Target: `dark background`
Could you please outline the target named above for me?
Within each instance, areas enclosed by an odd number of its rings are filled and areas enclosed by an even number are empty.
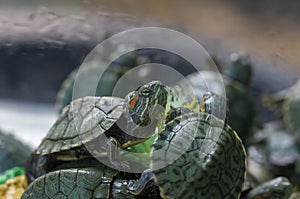
[[[228,63],[230,53],[238,51],[244,51],[250,54],[254,68],[254,74],[251,89],[252,94],[258,97],[261,93],[277,91],[294,83],[300,76],[300,45],[298,40],[300,16],[300,6],[298,1],[263,0],[259,1],[240,1],[236,0],[226,1],[166,1],[162,2],[129,0],[125,1],[64,1],[64,3],[57,1],[46,2],[42,1],[0,1],[0,97],[41,102],[54,102],[56,93],[64,79],[73,69],[79,66],[90,51],[108,35],[134,27],[157,26],[171,28],[187,34],[202,44],[208,52],[215,56],[221,64]],[[174,58],[150,52],[153,60],[166,60],[171,63]]]

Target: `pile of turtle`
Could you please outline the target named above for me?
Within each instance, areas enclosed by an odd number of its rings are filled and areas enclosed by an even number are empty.
[[[77,72],[72,72],[64,83],[58,95],[57,104],[60,115],[38,147],[28,159],[25,168],[26,179],[29,185],[21,197],[25,199],[30,198],[211,198],[219,199],[248,198],[271,198],[290,199],[299,197],[298,188],[300,181],[296,178],[300,171],[299,147],[300,143],[300,125],[297,119],[300,113],[300,82],[286,91],[263,98],[268,106],[282,106],[282,122],[271,123],[260,128],[254,101],[249,90],[252,70],[249,57],[242,54],[233,54],[231,63],[225,68],[222,77],[226,93],[212,92],[203,85],[203,80],[212,87],[218,88],[215,77],[219,75],[211,71],[203,71],[190,74],[174,88],[159,81],[153,81],[137,86],[123,98],[110,96],[114,85],[118,79],[136,64],[137,54],[116,63],[97,87],[96,96],[88,96],[72,100],[72,92]],[[84,72],[87,78],[93,78],[93,66],[85,66]],[[195,95],[189,95],[188,87],[184,86],[188,82]]]

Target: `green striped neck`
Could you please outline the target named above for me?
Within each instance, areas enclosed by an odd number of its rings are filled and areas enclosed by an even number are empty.
[[[159,132],[163,130],[164,130],[165,126],[166,117],[169,110],[170,111],[173,107],[177,107],[181,106],[184,101],[181,88],[177,87],[172,88],[167,86],[165,88],[168,94],[167,95],[167,102],[164,113],[163,117],[158,121],[157,128],[156,128],[154,133],[153,134],[150,138],[143,142],[127,148],[128,151],[140,153],[150,153],[152,146],[153,141],[155,140],[158,135]]]

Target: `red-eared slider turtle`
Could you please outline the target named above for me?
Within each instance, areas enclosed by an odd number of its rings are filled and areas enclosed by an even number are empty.
[[[294,85],[289,88],[286,89],[274,94],[270,95],[265,95],[263,99],[265,103],[268,107],[275,108],[277,108],[276,104],[282,104],[282,109],[281,113],[286,126],[289,132],[294,133],[300,132],[300,124],[299,120],[300,116],[300,80],[298,80]]]
[[[213,195],[238,197],[244,180],[246,163],[245,162],[245,152],[242,144],[236,133],[221,120],[211,114],[194,112],[185,107],[181,108],[173,108],[177,100],[182,98],[170,95],[170,89],[159,82],[154,81],[128,94],[126,98],[126,108],[118,113],[114,110],[125,103],[121,99],[113,98],[116,103],[110,103],[115,109],[104,104],[95,105],[86,101],[87,98],[73,101],[63,112],[61,116],[49,132],[32,159],[31,172],[35,173],[34,177],[49,172],[33,182],[25,193],[24,197],[37,194],[47,198],[49,194],[58,194],[57,190],[61,188],[60,184],[68,181],[58,178],[71,170],[63,170],[65,169],[75,168],[70,175],[74,177],[78,171],[92,176],[97,174],[90,173],[89,169],[92,165],[87,158],[95,160],[86,148],[81,144],[89,141],[83,141],[76,144],[72,142],[65,142],[67,133],[59,134],[55,131],[65,132],[70,131],[72,121],[81,124],[77,127],[82,130],[83,121],[92,110],[87,104],[92,104],[91,108],[96,108],[96,113],[101,109],[102,119],[90,122],[97,125],[103,121],[111,124],[111,128],[106,124],[99,125],[103,130],[99,133],[104,136],[111,136],[112,140],[122,146],[129,146],[138,142],[118,129],[113,127],[122,116],[124,112],[129,113],[130,117],[124,117],[136,124],[145,126],[153,124],[159,129],[163,129],[154,145],[154,150],[152,154],[152,168],[161,190],[161,196],[165,197],[177,195],[182,197],[182,193],[198,192],[198,186],[192,187],[187,185],[181,177],[188,176],[190,183],[202,186],[208,186],[207,191],[214,189],[220,191],[209,194]],[[98,168],[102,167],[101,171],[109,169],[113,174],[104,174],[99,171],[99,175],[113,180],[107,180],[108,184],[113,188],[112,184],[115,179],[125,182],[130,182],[126,193],[139,197],[145,193],[152,198],[148,191],[147,172],[145,171],[139,181],[130,173],[129,178],[119,176],[120,172],[103,166],[97,160],[93,167]],[[181,144],[186,143],[185,149],[175,162],[159,170],[153,169],[159,160],[165,164],[165,159],[159,159],[163,153],[156,154],[156,151],[170,144],[173,146],[163,152],[171,158],[176,154],[176,147],[180,148]],[[111,198],[113,195],[104,195],[115,189],[109,189],[104,185],[103,189],[95,192]],[[161,170],[173,171],[171,182],[166,182],[165,173]],[[174,190],[170,193],[170,183],[177,185],[183,183],[179,190]],[[102,186],[101,180],[99,186],[86,185],[87,189],[94,190]],[[95,136],[90,140],[94,142],[95,150],[101,155],[103,149],[95,147]],[[212,183],[204,184],[209,181],[209,177],[215,176],[219,179]],[[132,184],[142,184],[142,188],[134,191]],[[83,186],[76,185],[75,190],[81,190],[84,195],[86,189],[82,190]],[[48,188],[47,175],[52,179],[49,183],[52,189]],[[78,114],[80,119],[74,119],[74,113]],[[107,98],[99,97],[96,103]],[[81,136],[75,133],[71,138]],[[149,128],[153,135],[155,129]],[[207,103],[204,107],[212,108]],[[84,128],[85,132],[90,133],[88,129]],[[167,113],[163,112],[167,109],[171,110]],[[205,194],[204,188],[200,193]],[[195,177],[190,175],[196,172]],[[123,185],[119,189],[124,190]],[[48,189],[52,193],[46,193]],[[161,119],[162,114],[166,117]],[[161,122],[167,121],[166,125]],[[107,151],[105,155],[110,156]],[[111,121],[106,121],[108,117]],[[88,126],[93,129],[93,125]],[[182,105],[187,104],[183,101]]]
[[[116,145],[122,149],[142,141],[151,136],[155,130],[158,120],[154,114],[159,114],[159,111],[156,111],[155,106],[159,104],[162,108],[166,106],[166,93],[164,85],[158,81],[154,81],[142,86],[135,91],[129,94],[126,98],[129,102],[125,103],[124,99],[113,97],[88,97],[77,99],[64,109],[57,121],[51,128],[48,133],[32,156],[26,173],[29,182],[33,181],[35,178],[52,170],[63,162],[68,162],[91,157],[103,158],[112,164],[118,164],[112,160],[116,158],[113,151],[109,148]],[[144,111],[135,112],[131,109],[131,106],[140,106]],[[138,127],[143,127],[147,125],[141,133]],[[125,129],[121,130],[120,125]],[[126,129],[126,133],[122,132]],[[135,97],[132,98],[133,93]]]
[[[23,143],[14,136],[12,134],[8,134],[0,130],[0,172],[2,172],[13,167],[18,166],[25,166],[26,159],[31,155],[32,150],[30,147]]]
[[[188,112],[205,112],[213,115],[222,120],[227,121],[228,110],[227,105],[227,100],[222,96],[214,93],[208,92],[204,93],[201,100],[199,100],[190,93],[186,93],[179,87],[170,87],[165,85],[165,89],[167,92],[167,101],[163,117],[161,117],[162,119],[158,124],[158,126],[155,132],[150,139],[146,140],[146,141],[136,145],[127,148],[126,150],[134,152],[142,153],[147,152],[145,153],[150,153],[153,141],[157,137],[158,133],[162,131],[165,127],[165,124],[170,121],[176,116],[183,113]],[[132,111],[139,112],[139,106],[134,106],[136,107],[132,107]],[[180,107],[180,109],[176,109],[176,107]]]
[[[126,98],[126,102],[122,99],[114,97],[87,97],[76,100],[66,107],[59,118],[35,152],[31,158],[27,174],[29,181],[33,180],[38,176],[42,175],[33,182],[23,196],[23,198],[50,198],[62,196],[73,197],[73,194],[87,198],[120,198],[123,194],[127,198],[136,197],[133,194],[127,195],[121,191],[127,186],[126,181],[134,179],[134,174],[130,175],[130,178],[118,171],[105,166],[98,161],[94,159],[93,154],[85,147],[85,143],[93,142],[96,151],[100,154],[109,150],[101,148],[102,143],[99,136],[105,136],[109,137],[122,148],[129,146],[143,140],[140,138],[135,138],[121,131],[116,124],[120,119],[129,120],[126,124],[146,125],[155,126],[150,132],[154,132],[156,125],[155,117],[150,114],[160,114],[155,109],[155,105],[160,105],[163,109],[166,104],[166,92],[163,85],[158,80],[142,86],[135,91],[129,93]],[[158,196],[158,190],[154,185],[150,185],[139,197],[148,196],[151,198]],[[77,180],[70,190],[69,183],[69,178]],[[140,112],[135,112],[132,107],[141,107]],[[85,179],[91,180],[93,183],[85,183]],[[81,136],[81,132],[86,136]],[[97,149],[96,145],[100,145]],[[128,113],[129,117],[125,114]]]
[[[255,105],[253,100],[250,94],[248,87],[251,77],[251,65],[248,56],[241,54],[233,54],[231,57],[232,61],[226,68],[222,77],[218,73],[204,70],[202,71],[190,74],[184,78],[185,79],[178,84],[187,84],[185,83],[187,80],[193,92],[200,100],[205,92],[210,91],[220,95],[222,95],[228,99],[228,109],[229,107],[228,123],[238,134],[247,147],[248,146],[253,133],[256,127],[256,114]],[[223,90],[223,85],[225,88],[225,93]],[[185,88],[189,88],[188,84]]]
[[[246,170],[246,154],[242,143],[237,134],[227,125],[220,119],[211,114],[205,113],[209,101],[203,100],[201,104],[206,103],[206,106],[203,105],[205,112],[195,112],[185,107],[172,108],[167,114],[166,124],[154,142],[151,154],[151,162],[150,169],[143,172],[140,179],[137,183],[131,183],[127,188],[134,194],[139,194],[147,183],[153,179],[160,189],[161,196],[164,198],[214,198],[218,199],[231,198],[238,198],[241,192]]]

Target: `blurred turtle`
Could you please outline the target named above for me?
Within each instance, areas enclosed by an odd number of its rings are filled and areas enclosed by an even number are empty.
[[[300,134],[300,124],[299,120],[300,116],[300,78],[295,84],[290,87],[286,89],[270,95],[265,95],[263,96],[263,100],[267,107],[274,109],[278,108],[280,104],[281,106],[281,113],[283,117],[283,120],[289,132],[293,133],[297,133]]]
[[[132,51],[125,54],[110,63],[109,59],[105,60],[103,59],[99,59],[95,61],[85,62],[79,67],[73,70],[64,81],[61,86],[57,94],[56,101],[56,108],[60,114],[63,108],[67,105],[73,100],[79,98],[90,95],[97,96],[112,96],[113,91],[116,84],[121,77],[128,71],[136,66],[147,62],[146,58],[142,56],[137,55],[136,51]],[[138,79],[130,79],[130,81],[127,81],[127,85],[122,86],[130,87],[129,83],[135,85],[138,81]],[[96,84],[95,90],[91,90],[91,83]],[[118,49],[112,53],[116,53],[123,49]],[[74,95],[74,86],[76,86],[76,92]],[[124,48],[124,46],[120,44],[119,48]],[[141,78],[144,78],[144,75],[141,75]],[[129,50],[132,48],[128,45]],[[100,77],[99,73],[102,73],[101,77]],[[121,93],[125,95],[128,93]],[[146,71],[141,71],[142,73]],[[77,82],[75,85],[75,80]]]
[[[253,146],[252,144],[248,149],[249,169],[252,174],[261,182],[272,179],[277,176],[283,176],[287,177],[293,181],[295,181],[294,177],[296,164],[300,156],[300,153],[297,146],[294,136],[288,133],[281,122],[275,121],[277,122],[270,122],[264,126],[262,130],[256,133]]]
[[[258,186],[249,192],[246,199],[288,199],[292,193],[292,185],[289,180],[285,177],[278,177],[274,179],[273,179],[262,184]]]
[[[18,166],[25,166],[25,163],[27,159],[30,155],[32,151],[32,150],[29,146],[22,142],[13,135],[11,134],[5,133],[4,131],[0,130],[0,172],[2,172],[13,167]]]
[[[180,85],[187,90],[186,92],[194,93],[197,98],[201,99],[204,93],[208,91],[224,96],[228,99],[229,115],[227,116],[228,120],[228,123],[238,134],[247,147],[251,141],[250,140],[256,128],[257,124],[256,111],[254,102],[251,95],[248,87],[250,83],[252,71],[250,61],[248,56],[243,54],[238,54],[234,53],[231,57],[231,62],[226,68],[223,77],[221,74],[211,71],[206,70],[197,72],[186,76],[179,84]]]

